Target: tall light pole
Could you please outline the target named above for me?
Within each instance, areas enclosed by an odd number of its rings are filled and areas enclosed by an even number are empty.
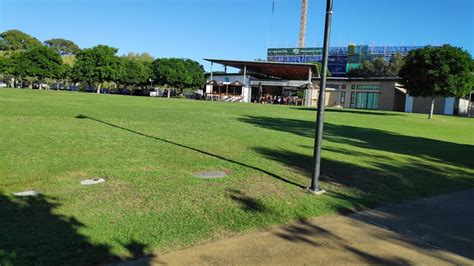
[[[333,0],[327,0],[326,9],[325,27],[324,34],[323,55],[321,79],[319,92],[317,112],[316,125],[315,139],[314,150],[314,161],[313,168],[311,185],[309,191],[316,194],[324,193],[324,190],[321,189],[319,185],[320,172],[321,160],[321,149],[323,132],[324,116],[325,93],[327,73],[328,63],[328,54],[330,39],[330,33],[332,13]]]

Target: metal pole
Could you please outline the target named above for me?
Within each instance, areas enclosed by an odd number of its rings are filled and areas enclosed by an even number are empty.
[[[242,93],[244,97],[243,101],[245,102],[248,100],[244,98],[247,97],[248,99],[247,92],[245,92],[247,89],[247,72],[246,63],[244,66],[243,80],[244,78],[244,86],[242,90]]]
[[[213,79],[213,62],[211,62],[211,67],[210,78],[212,82]]]
[[[314,150],[314,162],[313,169],[311,186],[309,189],[310,192],[315,193],[320,193],[324,191],[319,188],[320,169],[321,157],[321,149],[323,132],[324,112],[324,107],[325,101],[324,101],[326,82],[328,62],[328,54],[330,39],[330,33],[332,13],[332,8],[333,0],[327,0],[325,25],[323,53],[322,72],[318,101],[318,105],[316,123],[316,128]]]

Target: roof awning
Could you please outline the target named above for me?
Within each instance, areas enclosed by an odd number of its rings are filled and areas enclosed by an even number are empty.
[[[319,73],[317,69],[316,65],[308,63],[283,63],[279,62],[259,61],[249,61],[233,60],[211,59],[204,59],[204,60],[215,63],[236,68],[242,70],[246,68],[249,74],[255,73],[262,74],[268,77],[273,78],[277,78],[289,80],[308,80],[309,76],[309,69],[312,73],[312,77],[319,77]]]
[[[215,80],[210,80],[205,83],[208,85],[213,85],[222,86],[223,84],[222,82]]]
[[[232,86],[242,86],[245,85],[237,80],[235,81],[230,83],[229,85]]]

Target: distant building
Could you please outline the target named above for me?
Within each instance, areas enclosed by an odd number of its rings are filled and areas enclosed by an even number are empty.
[[[351,69],[360,67],[363,62],[367,60],[372,61],[380,57],[388,61],[396,54],[407,55],[409,51],[419,48],[421,46],[375,46],[350,44],[346,47],[332,47],[329,49],[328,62],[328,67],[333,77],[346,77],[349,70]],[[314,48],[269,48],[267,51],[267,60],[274,62],[296,62],[301,63],[318,62],[322,62],[322,54],[323,48],[319,47]]]

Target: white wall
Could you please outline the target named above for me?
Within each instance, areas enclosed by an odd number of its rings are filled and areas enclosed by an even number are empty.
[[[469,110],[469,100],[465,99],[459,99],[458,110],[458,114],[461,115],[467,115]]]

